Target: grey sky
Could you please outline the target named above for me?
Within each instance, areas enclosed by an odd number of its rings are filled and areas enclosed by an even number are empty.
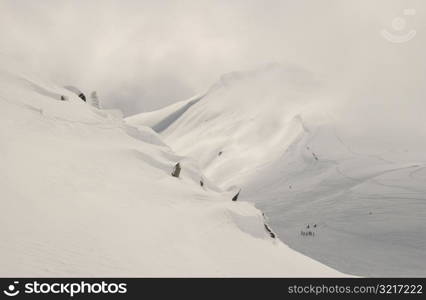
[[[423,85],[426,67],[424,56],[426,3],[422,0],[360,0],[245,0],[137,1],[123,0],[119,1],[47,0],[32,1],[16,0],[0,0],[0,51],[2,55],[12,56],[27,64],[29,69],[45,73],[59,84],[75,85],[88,92],[95,89],[107,106],[121,108],[127,115],[155,109],[203,91],[223,73],[254,67],[271,62],[289,62],[307,67],[338,87],[336,92],[344,86],[349,89],[376,83],[384,87],[391,81],[400,82],[399,94],[407,93],[420,102],[424,91],[416,87]],[[381,29],[400,35],[412,29],[417,30],[417,36],[405,44],[392,44],[380,35]],[[399,16],[404,18],[406,27],[397,32],[392,28],[392,21]],[[416,16],[404,16],[402,11],[407,8],[416,9]]]

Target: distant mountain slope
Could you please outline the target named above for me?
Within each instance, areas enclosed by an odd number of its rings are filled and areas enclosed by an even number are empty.
[[[243,189],[239,198],[253,202],[266,213],[273,228],[284,242],[299,251],[342,271],[362,275],[389,276],[426,276],[426,146],[424,130],[411,124],[410,115],[388,113],[395,108],[393,101],[383,101],[380,107],[366,95],[355,100],[352,95],[333,93],[343,88],[319,81],[308,71],[292,66],[270,65],[254,71],[231,73],[222,77],[200,101],[192,106],[166,129],[159,131],[167,143],[178,153],[198,160],[207,177],[224,189]],[[142,125],[143,115],[129,119],[129,123]],[[405,101],[402,108],[412,105],[406,97],[394,101]],[[380,96],[377,85],[372,94]],[[406,143],[406,139],[413,139],[414,143]]]
[[[191,106],[195,104],[202,99],[203,95],[199,95],[185,101],[181,101],[173,104],[161,110],[146,113],[133,116],[127,118],[128,122],[136,125],[138,124],[144,124],[141,126],[148,126],[157,132],[161,132],[165,130],[185,113]]]
[[[264,227],[264,221],[260,212],[247,202],[232,202],[230,193],[223,192],[207,179],[192,160],[173,153],[151,129],[141,126],[137,128],[127,125],[116,112],[95,109],[65,89],[31,75],[25,75],[14,67],[0,71],[0,210],[2,214],[0,221],[0,277],[64,276],[68,277],[81,276],[180,276],[344,276],[338,272],[292,250],[278,241],[272,240]],[[170,175],[176,162],[181,162],[182,170],[179,180]],[[66,95],[67,101],[61,101],[61,95]],[[204,179],[204,186],[200,187],[200,179]]]

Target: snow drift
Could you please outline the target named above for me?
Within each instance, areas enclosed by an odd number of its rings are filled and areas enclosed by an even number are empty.
[[[177,153],[196,159],[207,177],[224,189],[242,188],[240,199],[253,202],[268,216],[272,227],[283,241],[295,249],[344,272],[361,275],[388,276],[426,276],[426,133],[420,121],[414,118],[418,113],[412,93],[401,94],[413,83],[400,81],[391,88],[389,82],[376,81],[366,85],[352,82],[351,88],[320,80],[310,72],[299,67],[274,64],[257,70],[231,73],[223,76],[203,97],[163,128],[155,128]],[[136,126],[160,124],[180,106],[128,118],[128,123]],[[146,117],[151,116],[149,124]]]
[[[118,112],[98,109],[80,100],[77,95],[37,76],[30,75],[4,64],[0,74],[0,152],[1,156],[0,183],[0,237],[0,276],[14,277],[19,276],[205,276],[342,276],[342,274],[290,249],[279,241],[271,239],[265,228],[263,216],[253,205],[246,202],[232,202],[230,193],[222,191],[200,171],[195,161],[175,154],[152,129],[143,126],[133,127],[125,123]],[[170,174],[177,161],[183,166],[180,178],[174,178]],[[67,101],[60,101],[62,95],[66,96]],[[200,179],[204,179],[204,186],[200,187]]]

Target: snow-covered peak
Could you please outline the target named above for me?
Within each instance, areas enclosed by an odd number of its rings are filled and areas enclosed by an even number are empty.
[[[82,101],[73,93],[46,80],[11,69],[0,72],[0,152],[2,160],[0,171],[0,209],[3,213],[0,222],[1,246],[0,275],[9,277],[54,276],[100,276],[179,276],[342,276],[342,274],[292,250],[280,242],[271,238],[265,227],[265,221],[260,211],[247,202],[231,202],[232,193],[222,191],[202,173],[194,160],[175,154],[152,129],[141,126],[134,127],[125,123],[118,112],[98,109]],[[177,161],[183,167],[178,179],[170,175]]]
[[[136,126],[147,125],[161,133],[166,140],[170,141],[177,152],[192,157],[196,157],[208,176],[224,187],[228,187],[237,182],[230,180],[238,173],[253,169],[281,155],[283,149],[308,128],[327,121],[327,115],[315,112],[321,92],[321,84],[309,71],[290,65],[271,64],[259,69],[225,74],[197,101],[187,101],[167,107],[156,112],[142,114],[128,118],[128,123]],[[152,124],[163,124],[172,114],[174,117],[167,127],[152,126]],[[188,107],[183,111],[180,107]]]

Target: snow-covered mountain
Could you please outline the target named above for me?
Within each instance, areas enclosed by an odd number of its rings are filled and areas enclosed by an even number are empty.
[[[225,75],[205,94],[158,111],[129,117],[127,123],[137,127],[147,125],[156,130],[177,153],[196,159],[207,177],[225,190],[242,189],[240,199],[252,202],[265,213],[280,239],[293,248],[343,272],[360,275],[389,276],[426,276],[426,140],[423,128],[415,127],[402,134],[398,134],[413,116],[404,116],[403,110],[398,114],[389,114],[395,103],[388,101],[380,107],[365,94],[359,93],[359,102],[349,101],[343,97],[344,93],[335,93],[336,87],[317,79],[312,73],[299,67],[273,64],[254,71],[236,72]],[[417,137],[421,137],[411,144],[403,140]],[[405,107],[411,103],[404,97]],[[372,91],[377,94],[378,84]]]
[[[271,237],[265,228],[262,213],[248,202],[231,202],[232,193],[224,192],[205,176],[193,160],[174,153],[151,128],[142,126],[134,127],[125,123],[118,112],[98,109],[82,101],[77,95],[38,76],[29,75],[13,66],[2,63],[0,74],[0,210],[2,214],[0,221],[0,276],[249,276],[340,276],[344,275],[293,250]],[[180,178],[171,177],[171,172],[177,162],[182,164]]]

